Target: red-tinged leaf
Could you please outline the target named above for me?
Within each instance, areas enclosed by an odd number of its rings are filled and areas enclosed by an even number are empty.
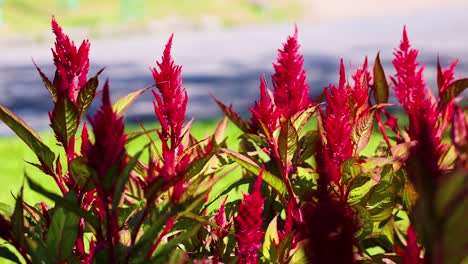
[[[443,74],[442,69],[440,63],[439,57],[437,57],[437,83],[438,87],[439,97],[441,97],[441,92],[443,84]]]
[[[370,140],[372,132],[373,127],[374,113],[376,111],[369,111],[359,118],[355,123],[353,127],[351,137],[354,143],[355,148],[354,151],[354,156],[358,156],[361,151],[366,147]]]
[[[52,113],[51,125],[59,141],[64,144],[68,144],[71,138],[75,135],[78,128],[79,120],[79,114],[75,106],[68,97],[62,97],[56,104],[54,109]]]
[[[48,167],[48,169],[52,171],[53,165],[55,158],[54,154],[42,141],[37,133],[31,128],[22,120],[7,108],[0,104],[0,119],[22,139],[36,155],[41,163]]]
[[[114,102],[113,107],[114,112],[119,116],[123,115],[124,113],[133,102],[140,96],[145,92],[154,86],[154,84],[152,85],[147,87],[130,93],[120,98],[116,101]]]
[[[241,118],[239,114],[234,111],[233,111],[232,107],[229,107],[225,105],[220,101],[213,96],[213,99],[217,104],[226,116],[240,129],[244,132],[247,133],[249,129],[248,123]]]
[[[58,207],[54,212],[49,229],[48,230],[46,238],[46,246],[49,251],[50,256],[54,256],[54,260],[56,263],[60,263],[64,261],[71,255],[73,247],[77,238],[78,234],[78,227],[80,219],[77,215],[72,212],[65,207]],[[64,198],[71,203],[77,204],[77,198],[73,192],[69,192]]]
[[[442,103],[444,104],[449,102],[463,92],[468,86],[468,78],[462,78],[464,79],[459,79],[452,82],[443,93],[440,98]]]
[[[215,130],[213,135],[216,142],[217,143],[219,144],[220,143],[224,140],[226,128],[227,128],[228,120],[229,119],[225,116],[218,124]]]
[[[86,82],[85,86],[80,89],[77,100],[77,109],[80,116],[83,116],[93,101],[96,95],[96,90],[99,84],[98,76],[103,70],[102,68],[97,74]]]
[[[388,102],[389,94],[389,87],[388,83],[386,79],[385,73],[380,60],[379,53],[378,53],[375,60],[374,69],[374,76],[373,95],[376,103],[386,103]]]
[[[25,243],[25,233],[23,203],[23,186],[22,186],[16,200],[14,211],[12,216],[11,217],[11,228],[12,228],[11,232],[16,242],[20,247],[24,247]]]
[[[464,147],[467,151],[468,149],[468,126],[466,118],[466,115],[464,111],[461,107],[457,106],[454,110],[454,113],[452,121],[452,129],[451,133],[452,141],[456,148],[461,152],[462,152]]]
[[[33,60],[33,63],[40,75],[46,88],[50,94],[54,103],[58,102],[57,101],[57,94],[56,89],[53,84],[48,78],[37,65]]]
[[[279,153],[281,157],[283,163],[286,167],[289,163],[290,164],[296,151],[298,147],[298,141],[299,141],[297,132],[295,128],[289,119],[288,121],[284,122],[281,126],[280,132],[278,140]]]
[[[255,162],[248,157],[242,154],[228,149],[222,148],[221,151],[225,153],[238,164],[245,169],[255,175],[259,174],[262,168],[255,163]],[[274,189],[277,193],[281,195],[283,199],[287,196],[287,189],[285,183],[281,179],[276,176],[265,170],[263,173],[263,180]]]
[[[293,118],[292,116],[292,122],[298,134],[302,131],[307,124],[308,122],[311,118],[316,112],[318,105],[316,105],[309,107],[302,111],[297,113]]]

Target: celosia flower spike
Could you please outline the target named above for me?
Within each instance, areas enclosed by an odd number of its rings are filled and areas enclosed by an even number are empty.
[[[87,150],[86,156],[88,157],[91,167],[95,169],[99,178],[103,178],[111,167],[115,166],[119,169],[123,169],[125,165],[122,158],[125,151],[126,137],[124,133],[124,127],[123,118],[118,116],[113,110],[110,102],[109,91],[109,83],[107,80],[103,89],[103,99],[101,107],[97,112],[93,118],[89,118],[89,121],[92,127],[94,133],[95,143],[89,147],[84,148]]]
[[[182,88],[181,66],[175,65],[170,53],[171,49],[173,36],[171,36],[165,48],[161,62],[157,62],[159,69],[154,68],[152,69],[153,77],[160,95],[153,91],[153,94],[156,100],[154,103],[154,107],[155,113],[161,124],[161,132],[160,136],[162,141],[171,140],[171,144],[170,148],[173,149],[180,144],[182,136],[181,132],[182,132],[188,98],[186,90]]]
[[[264,199],[260,190],[262,179],[263,169],[262,169],[255,183],[252,194],[243,194],[243,201],[239,204],[238,214],[234,219],[234,223],[236,234],[236,239],[238,244],[237,251],[239,257],[239,263],[252,264],[258,263],[259,258],[258,255],[258,251],[260,248],[264,233],[262,227],[263,221],[262,212],[263,214]]]
[[[53,16],[52,21],[52,27],[53,31],[56,36],[55,49],[52,49],[55,64],[57,69],[53,83],[58,97],[62,96],[67,96],[75,105],[80,89],[85,86],[87,79],[87,75],[89,68],[89,52],[90,44],[88,40],[84,40],[78,49],[76,47],[69,37],[63,33],[62,29]]]
[[[342,163],[348,158],[352,157],[353,147],[351,136],[352,126],[350,122],[351,113],[349,103],[351,92],[345,85],[345,75],[343,63],[341,60],[340,75],[340,87],[331,86],[325,90],[325,96],[327,100],[326,114],[320,112],[322,117],[324,130],[327,143],[324,148],[324,152],[327,156],[329,175],[331,181],[338,183],[341,177],[341,173],[340,168]]]
[[[294,35],[289,37],[283,45],[283,49],[278,51],[278,55],[277,62],[273,64],[275,72],[272,76],[272,80],[274,88],[274,100],[282,115],[289,118],[310,106],[309,91],[309,87],[306,81],[306,73],[303,67],[303,58],[298,51],[300,46],[298,42],[298,31],[296,26]]]

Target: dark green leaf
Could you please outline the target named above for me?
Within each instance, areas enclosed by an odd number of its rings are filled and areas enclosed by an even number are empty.
[[[232,108],[225,105],[220,101],[213,97],[213,99],[217,104],[226,116],[240,129],[244,132],[246,133],[249,131],[249,127],[248,123],[241,118],[240,115],[235,112]]]
[[[253,161],[249,157],[245,156],[240,153],[227,149],[222,148],[221,150],[234,160],[241,166],[248,171],[257,176],[260,172],[261,168]],[[287,194],[286,186],[283,181],[274,175],[269,172],[265,170],[262,177],[265,182],[269,185],[279,194],[284,198]]]
[[[394,201],[396,194],[396,190],[394,182],[393,170],[391,165],[387,165],[382,168],[381,177],[377,185],[373,187],[368,200],[366,207],[371,214],[374,221],[380,221],[388,219],[392,214],[394,206]]]
[[[54,103],[58,100],[57,99],[56,89],[53,84],[42,71],[33,60],[34,65],[38,71],[41,77],[46,88],[49,92],[52,98]]]
[[[130,93],[118,99],[117,100],[113,105],[113,109],[119,116],[124,114],[124,113],[133,102],[140,96],[149,89],[154,86],[154,84],[152,85],[147,87]]]
[[[359,205],[356,205],[352,207],[355,211],[357,215],[359,222],[360,227],[358,231],[354,234],[357,240],[360,241],[366,238],[373,233],[373,224],[372,217],[368,211],[363,207]]]
[[[70,164],[70,169],[69,169],[73,178],[77,184],[81,187],[83,191],[88,191],[94,188],[94,185],[92,179],[93,169],[88,166],[88,162],[87,158],[81,157],[77,158],[75,158]]]
[[[96,217],[87,211],[82,210],[77,204],[72,202],[68,199],[67,199],[45,189],[41,186],[33,181],[27,174],[25,177],[30,188],[35,191],[41,194],[55,202],[56,206],[60,206],[72,212],[78,216],[84,218],[89,225],[96,230],[99,225]],[[71,194],[74,191],[70,191]]]
[[[354,181],[348,196],[348,204],[353,205],[361,203],[363,198],[367,195],[376,184],[375,180],[364,174],[360,174]]]
[[[5,246],[0,246],[0,258],[8,259],[9,260],[15,263],[21,263],[21,262],[16,254],[9,248]]]
[[[299,159],[302,162],[306,161],[308,158],[312,157],[315,152],[317,151],[317,147],[320,142],[320,135],[318,131],[314,130],[311,130],[306,132],[304,136],[300,139],[299,143],[301,151]]]
[[[459,79],[452,82],[442,94],[441,97],[441,102],[443,103],[447,103],[449,102],[463,92],[468,86],[468,78],[462,78],[464,79]]]
[[[374,80],[373,95],[376,103],[386,103],[388,102],[389,94],[389,87],[388,83],[386,79],[385,73],[380,60],[379,53],[378,53],[375,60],[374,69]]]
[[[60,207],[54,211],[49,229],[47,235],[46,245],[49,251],[51,256],[55,256],[56,263],[60,263],[66,259],[71,255],[73,246],[78,235],[78,229],[79,219],[80,219],[77,215],[66,208]],[[69,192],[64,198],[64,200],[68,200],[70,203],[77,204],[77,198],[73,192]]]
[[[45,145],[35,131],[31,128],[22,120],[7,108],[0,104],[0,119],[22,139],[36,155],[41,163],[43,163],[51,170],[52,170],[55,157],[54,153]]]
[[[77,108],[79,116],[83,116],[86,112],[93,101],[95,97],[96,93],[96,90],[99,84],[98,78],[99,74],[104,70],[102,68],[95,76],[88,80],[84,87],[81,88],[78,95],[77,100]]]
[[[23,203],[23,186],[22,186],[18,195],[16,199],[15,208],[13,214],[11,218],[12,235],[19,246],[24,247],[25,243],[25,233]]]
[[[61,142],[64,144],[68,144],[71,138],[75,135],[78,128],[79,118],[79,114],[74,104],[67,97],[63,97],[58,100],[52,113],[51,126]]]

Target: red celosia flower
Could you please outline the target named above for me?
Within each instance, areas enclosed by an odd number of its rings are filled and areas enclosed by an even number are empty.
[[[109,84],[107,80],[103,89],[103,98],[102,105],[93,118],[88,118],[93,130],[95,142],[87,150],[86,157],[88,157],[91,167],[96,170],[98,176],[101,180],[106,174],[110,168],[115,167],[120,171],[125,165],[123,158],[125,152],[126,136],[124,132],[124,125],[123,118],[119,116],[113,111],[109,96]]]
[[[350,122],[351,114],[349,102],[351,97],[351,90],[349,86],[345,85],[345,74],[343,62],[341,60],[340,75],[340,84],[338,88],[330,84],[329,90],[325,90],[325,95],[327,99],[326,115],[321,110],[321,115],[326,139],[327,141],[323,151],[327,157],[327,161],[330,179],[337,184],[341,177],[341,173],[340,168],[342,163],[348,158],[352,157],[353,147],[351,136],[352,126]]]
[[[266,129],[271,135],[275,130],[279,124],[280,113],[276,107],[273,96],[268,88],[267,80],[263,77],[260,81],[260,101],[256,102],[254,108],[250,107],[252,114],[250,127],[251,126],[252,133],[261,131],[262,124]]]
[[[176,175],[183,173],[190,161],[190,153],[185,153],[185,148],[182,142],[186,108],[188,99],[186,90],[182,87],[181,66],[175,65],[170,53],[171,49],[173,36],[171,36],[165,48],[161,62],[157,62],[159,69],[152,68],[153,77],[160,95],[153,90],[153,94],[155,98],[154,109],[156,115],[161,125],[161,129],[158,132],[162,145],[162,156],[164,164],[157,168],[159,175],[169,181]],[[182,176],[174,186],[171,196],[171,201],[174,203],[180,199],[185,189],[185,181]]]
[[[363,66],[357,69],[356,73],[352,77],[354,81],[354,89],[352,90],[353,108],[353,120],[355,121],[364,114],[368,112],[369,106],[369,83],[371,79],[371,76],[368,70],[368,64],[366,56]]]
[[[80,90],[87,83],[87,75],[89,68],[89,50],[90,44],[88,40],[84,40],[78,49],[76,47],[69,37],[63,33],[62,29],[53,16],[52,21],[52,28],[55,35],[56,35],[55,50],[52,50],[55,66],[56,64],[56,74],[53,83],[58,97],[62,96],[67,96],[72,102],[76,104],[77,97]]]
[[[264,199],[260,190],[262,179],[263,168],[258,177],[251,194],[243,194],[243,201],[239,204],[238,214],[234,219],[234,223],[236,234],[236,239],[238,244],[237,251],[239,257],[239,263],[244,263],[249,264],[258,263],[258,251],[260,248],[264,232],[262,228],[263,221],[262,212],[263,214]]]
[[[272,80],[274,88],[274,100],[280,112],[284,117],[289,118],[310,106],[311,102],[309,98],[309,88],[306,79],[306,73],[303,67],[303,57],[298,52],[300,46],[298,42],[298,31],[296,26],[294,35],[289,37],[284,45],[282,50],[278,50],[278,57],[277,62],[273,64],[275,72],[272,76]]]

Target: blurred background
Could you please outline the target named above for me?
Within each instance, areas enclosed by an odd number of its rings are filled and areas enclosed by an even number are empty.
[[[348,69],[353,71],[368,55],[371,63],[379,51],[388,75],[393,73],[391,65],[393,48],[399,44],[403,25],[407,26],[409,37],[414,47],[420,49],[420,61],[426,65],[426,75],[429,86],[434,87],[436,58],[440,56],[443,67],[458,57],[460,59],[457,73],[461,76],[467,72],[468,48],[468,23],[465,15],[468,10],[468,0],[408,0],[382,1],[360,0],[350,1],[330,0],[324,1],[304,0],[54,0],[0,0],[0,102],[15,111],[35,128],[42,130],[48,128],[47,113],[51,108],[51,102],[32,63],[31,58],[52,78],[53,68],[50,49],[54,40],[50,27],[51,16],[55,15],[67,34],[78,43],[87,38],[91,40],[91,74],[106,66],[104,77],[109,77],[114,98],[151,84],[151,75],[148,69],[160,58],[164,45],[171,33],[175,33],[173,53],[177,63],[183,65],[184,84],[189,94],[189,115],[200,119],[209,119],[221,116],[209,95],[216,96],[244,114],[248,112],[247,106],[252,104],[258,93],[258,79],[263,74],[269,75],[272,71],[271,63],[275,60],[277,50],[289,35],[293,33],[295,22],[299,28],[299,37],[313,97],[318,94],[330,83],[337,83],[338,61],[343,58]],[[127,121],[132,122],[137,118],[144,121],[155,121],[152,108],[152,97],[149,93],[142,98],[128,112]],[[0,134],[10,134],[9,129],[1,123]]]

